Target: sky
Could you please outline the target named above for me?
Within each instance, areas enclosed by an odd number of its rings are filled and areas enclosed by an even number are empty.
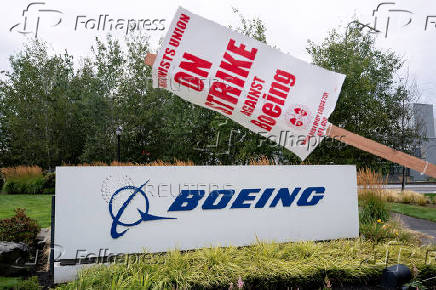
[[[409,79],[416,80],[421,96],[420,102],[436,105],[436,1],[420,0],[399,1],[313,0],[264,1],[244,0],[240,1],[222,0],[197,1],[189,0],[171,1],[167,0],[151,1],[132,0],[118,1],[114,0],[96,1],[87,0],[65,1],[37,0],[33,1],[15,0],[5,0],[0,13],[0,71],[9,70],[9,56],[21,50],[25,42],[32,38],[37,37],[47,42],[52,53],[61,53],[66,50],[78,61],[89,54],[96,37],[104,38],[107,33],[111,33],[116,37],[121,39],[131,32],[126,30],[128,21],[131,27],[145,27],[157,29],[149,32],[152,47],[157,48],[159,40],[165,35],[176,9],[181,6],[197,14],[223,25],[238,26],[239,20],[231,8],[237,8],[247,18],[259,17],[265,24],[268,43],[298,58],[310,62],[311,58],[306,51],[308,39],[320,44],[331,29],[336,28],[344,31],[349,22],[356,18],[362,23],[376,29],[376,45],[381,49],[394,51],[405,60]],[[106,15],[106,23],[103,30],[104,15]],[[116,30],[115,23],[119,23]]]

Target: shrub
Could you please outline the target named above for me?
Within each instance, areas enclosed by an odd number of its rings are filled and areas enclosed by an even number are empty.
[[[390,217],[388,208],[386,203],[379,194],[373,191],[368,190],[363,192],[359,196],[359,203],[361,207],[359,214],[359,219],[362,224],[374,223],[378,220],[387,221]]]
[[[11,181],[8,181],[4,183],[3,187],[3,191],[8,194],[14,194],[14,193],[19,191],[17,187],[16,189],[16,185],[15,182]]]
[[[379,220],[387,221],[389,218],[389,212],[385,201],[382,196],[384,190],[383,185],[385,185],[386,181],[381,174],[375,172],[368,168],[364,169],[359,169],[357,176],[357,182],[360,188],[358,194],[360,210],[359,215],[360,222],[364,224],[371,224]]]
[[[47,194],[54,195],[55,193],[55,182],[56,176],[55,178],[55,173],[47,173],[44,177],[44,182],[42,192],[43,194]]]
[[[404,191],[398,194],[401,196],[401,201],[404,203],[410,203],[414,204],[421,205],[421,206],[426,204],[429,202],[428,198],[423,195],[416,192],[410,191]]]
[[[44,194],[50,195],[54,195],[55,193],[55,188],[44,188],[42,192]]]
[[[44,177],[44,188],[55,188],[55,173],[47,173]]]
[[[1,172],[5,180],[3,187],[3,191],[9,194],[37,194],[42,192],[44,185],[44,179],[41,168],[36,166],[16,166],[18,167],[2,168]]]
[[[430,202],[430,203],[435,204],[436,204],[436,193],[425,193],[424,196],[428,198]]]
[[[38,224],[36,220],[32,219],[25,214],[25,209],[16,208],[15,211],[15,216],[10,218],[0,219],[0,240],[3,241],[18,242],[22,242],[31,245],[34,243],[36,237],[40,230],[40,226]]]
[[[33,276],[29,278],[24,280],[19,281],[16,288],[18,290],[35,290],[42,289],[38,282],[38,278],[37,276]]]
[[[3,191],[8,194],[39,194],[43,192],[45,181],[44,177],[34,177],[32,178],[23,178],[11,179],[7,180],[3,187]]]
[[[2,175],[0,171],[0,192],[1,192],[4,185],[4,180]]]
[[[43,177],[39,177],[37,178],[29,179],[26,185],[26,193],[33,194],[38,194],[42,193],[43,187],[44,189],[45,180]]]
[[[385,222],[381,220],[381,219],[372,223],[360,223],[360,233],[362,237],[368,240],[372,241],[377,244],[378,243],[386,241],[397,241],[414,244],[420,244],[420,239],[409,231],[404,229],[398,221],[392,221]]]

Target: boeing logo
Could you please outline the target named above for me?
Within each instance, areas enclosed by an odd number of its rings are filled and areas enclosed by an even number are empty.
[[[199,207],[200,201],[204,200],[201,206],[201,210],[221,210],[229,207],[230,209],[267,208],[274,208],[281,204],[282,207],[290,207],[296,199],[296,207],[316,206],[324,197],[325,191],[325,187],[311,187],[277,188],[272,187],[264,189],[256,188],[242,188],[234,199],[235,189],[217,190],[212,190],[205,199],[205,190],[180,190],[180,194],[176,197],[167,210],[168,212],[191,211]],[[109,208],[109,212],[112,218],[111,234],[112,238],[116,239],[124,235],[128,230],[117,231],[117,226],[130,227],[138,225],[144,221],[177,219],[173,217],[165,217],[149,214],[150,204],[149,200],[143,189],[148,183],[148,181],[138,187],[131,185],[126,185],[121,187],[115,191],[108,202]],[[145,201],[143,209],[135,208],[139,215],[137,219],[129,222],[120,221],[127,208],[132,207],[131,202],[137,195]],[[119,209],[114,211],[113,203],[116,197]],[[119,200],[122,192],[125,200]]]
[[[122,187],[115,191],[111,198],[109,202],[109,212],[113,220],[111,228],[111,236],[115,239],[120,237],[124,235],[128,230],[128,228],[120,232],[117,231],[117,226],[120,225],[126,227],[130,227],[135,226],[139,224],[143,221],[157,220],[162,219],[174,219],[176,218],[162,217],[152,215],[148,213],[149,209],[149,201],[145,193],[142,189],[147,183],[148,181],[138,187],[129,185]],[[142,212],[139,208],[137,210],[140,216],[136,221],[128,223],[120,221],[121,218],[124,212],[134,198],[139,194],[144,198],[145,202],[145,208]],[[116,197],[124,191],[132,192],[115,214],[113,211],[113,202]]]

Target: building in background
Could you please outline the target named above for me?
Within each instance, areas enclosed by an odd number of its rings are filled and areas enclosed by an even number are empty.
[[[421,104],[415,103],[412,104],[413,118],[415,123],[421,132],[419,133],[424,137],[422,142],[416,144],[415,150],[412,155],[425,160],[436,165],[436,121],[433,110],[433,105],[429,104]],[[401,183],[403,175],[403,167],[398,164],[392,164],[389,171],[388,179],[389,183]],[[424,181],[428,181],[429,177],[407,167],[405,172],[406,178],[406,182]]]
[[[417,146],[415,156],[425,160],[431,163],[436,164],[436,133],[435,129],[436,125],[436,121],[433,110],[433,105],[429,104],[413,104],[413,112],[415,121],[420,124],[420,126],[422,129],[422,133],[425,137],[423,142]],[[429,179],[429,177],[425,175],[421,175],[421,173],[410,169],[410,176],[412,181],[424,181]]]

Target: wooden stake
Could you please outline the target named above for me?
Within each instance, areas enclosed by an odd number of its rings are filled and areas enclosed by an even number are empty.
[[[145,60],[145,64],[149,66],[153,66],[153,64],[157,56],[156,54],[152,54],[148,53],[146,56]]]
[[[390,161],[394,162],[432,177],[436,178],[436,166],[433,164],[421,159],[393,149],[389,147],[376,142],[338,127],[332,124],[327,130],[327,135],[330,137],[342,142]]]
[[[353,146],[359,149],[393,162],[414,170],[431,177],[436,178],[436,166],[433,164],[421,159],[393,149],[389,147],[376,142],[338,127],[332,124],[327,130],[327,135],[330,137],[349,145]],[[152,66],[156,58],[157,54],[147,54],[145,61],[146,65]]]

